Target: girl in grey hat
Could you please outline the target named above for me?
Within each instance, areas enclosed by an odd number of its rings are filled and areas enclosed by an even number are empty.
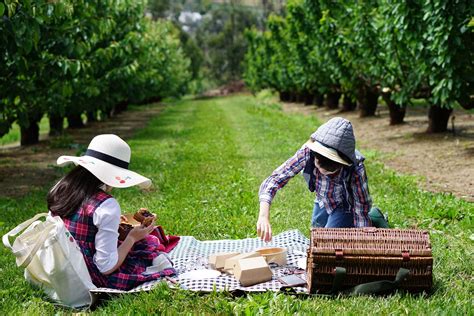
[[[311,222],[312,227],[362,227],[371,226],[371,221],[368,215],[372,203],[368,187],[368,183],[364,163],[365,158],[355,149],[355,139],[351,122],[343,118],[337,117],[331,119],[316,130],[311,137],[295,154],[279,167],[261,184],[259,192],[260,210],[257,225],[257,234],[265,241],[270,241],[272,236],[270,221],[270,205],[277,191],[286,185],[290,179],[302,171],[310,191],[315,193],[316,197]]]

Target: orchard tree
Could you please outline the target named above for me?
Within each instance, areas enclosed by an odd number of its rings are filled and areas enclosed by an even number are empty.
[[[2,120],[0,135],[7,133],[12,123],[17,121],[21,130],[21,145],[38,142],[39,132],[38,123],[44,114],[46,105],[50,99],[50,95],[46,92],[49,86],[54,84],[56,80],[61,80],[55,76],[51,76],[51,73],[58,73],[61,57],[47,51],[50,47],[55,45],[55,38],[47,38],[43,35],[48,32],[57,34],[63,31],[61,27],[73,14],[72,1],[59,1],[49,2],[37,0],[39,1],[0,1],[0,15],[4,17],[0,23],[2,61],[3,66],[0,74],[2,115],[6,119]]]
[[[464,0],[453,1],[425,0],[423,7],[423,15],[424,31],[423,35],[425,48],[423,54],[427,65],[424,72],[431,93],[428,99],[430,103],[428,132],[443,132],[447,130],[448,120],[454,106],[458,104],[466,108],[474,108],[473,98],[474,92],[474,78],[472,74],[474,70],[474,39],[473,32],[469,30],[469,23],[474,13],[474,8],[472,1]]]
[[[379,57],[380,55],[382,62],[377,64],[376,71],[376,75],[379,79],[381,87],[382,96],[389,109],[390,117],[390,124],[394,125],[403,123],[407,107],[410,103],[412,97],[422,94],[424,88],[423,79],[423,73],[426,68],[426,64],[422,56],[424,46],[422,37],[423,31],[421,3],[418,1],[401,2],[394,5],[391,0],[381,0],[379,4],[379,16],[377,20],[378,40],[380,43]]]
[[[211,10],[204,16],[196,34],[196,42],[201,48],[205,57],[205,64],[209,76],[217,83],[224,83],[237,80],[241,78],[242,70],[242,63],[247,48],[244,33],[245,29],[250,28],[257,24],[257,17],[254,12],[247,8],[236,4],[232,0],[230,5],[222,5]]]
[[[62,132],[64,118],[67,117],[69,128],[83,126],[82,115],[87,113],[89,120],[95,120],[99,111],[105,116],[124,110],[130,101],[141,102],[148,99],[185,94],[190,76],[188,71],[189,61],[182,53],[177,32],[165,22],[156,21],[153,25],[144,16],[145,1],[126,0],[26,1],[0,1],[0,47],[3,67],[0,68],[0,136],[5,134],[15,121],[21,126],[21,145],[37,143],[39,138],[38,123],[46,113],[49,117],[51,134]]]
[[[251,48],[246,64],[246,80],[255,88],[268,86],[280,92],[282,99],[296,100],[292,95],[308,95],[317,92],[326,94],[326,106],[337,109],[340,96],[344,95],[343,110],[354,109],[353,100],[357,99],[361,116],[374,115],[380,93],[390,110],[390,125],[403,123],[406,110],[413,98],[425,98],[430,105],[428,132],[446,132],[448,119],[454,107],[474,108],[473,73],[474,53],[473,22],[474,7],[470,1],[462,0],[448,2],[439,0],[425,0],[402,2],[387,0],[373,0],[364,2],[320,0],[289,0],[286,18],[273,16],[268,17],[268,32],[258,36],[255,32],[250,38]]]
[[[379,59],[379,53],[382,48],[379,44],[375,22],[378,14],[378,7],[375,0],[360,2],[342,2],[333,9],[329,1],[325,4],[329,20],[329,14],[334,11],[335,36],[338,40],[334,45],[342,62],[340,80],[343,91],[350,96],[356,97],[359,108],[361,117],[374,116],[377,108],[379,93],[379,82],[377,76],[374,75],[381,63]]]

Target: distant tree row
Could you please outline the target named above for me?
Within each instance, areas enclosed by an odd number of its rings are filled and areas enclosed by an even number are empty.
[[[165,19],[170,20],[183,30],[181,38],[186,55],[191,59],[191,67],[193,71],[193,88],[197,88],[195,92],[208,88],[242,79],[243,71],[242,64],[247,46],[244,34],[245,29],[254,26],[261,30],[269,13],[280,10],[283,4],[281,0],[246,1],[230,0],[221,1],[199,0],[148,0],[147,12],[155,19]]]
[[[342,111],[354,110],[358,105],[361,117],[374,115],[381,96],[389,108],[391,124],[403,123],[406,109],[414,98],[425,98],[429,105],[429,132],[441,132],[446,130],[452,108],[459,105],[467,109],[474,108],[474,7],[470,0],[447,1],[439,0],[396,1],[390,0],[350,1],[315,0],[289,0],[287,6],[286,17],[271,15],[267,21],[267,31],[261,32],[253,28],[246,33],[249,44],[245,59],[245,82],[254,91],[269,88],[278,91],[282,100],[304,102],[308,104],[324,105],[330,108],[337,108],[342,95]]]
[[[172,24],[161,21],[152,21],[144,17],[145,0],[0,0],[0,98],[0,137],[8,132],[13,123],[17,122],[21,129],[21,144],[38,143],[39,131],[38,123],[45,114],[49,117],[51,134],[61,133],[65,117],[70,128],[80,127],[84,124],[81,116],[86,115],[88,121],[97,120],[98,116],[106,117],[126,109],[128,104],[159,100],[169,96],[178,96],[186,92],[190,76],[189,59],[185,57],[180,46],[179,32]]]

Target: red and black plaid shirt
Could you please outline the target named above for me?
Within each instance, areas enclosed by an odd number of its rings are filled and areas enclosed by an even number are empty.
[[[93,260],[95,252],[95,239],[98,229],[93,222],[93,215],[95,211],[103,202],[112,196],[102,191],[100,191],[86,202],[74,215],[68,218],[63,218],[65,226],[76,240],[82,252],[93,283],[98,287],[103,287],[124,290],[129,290],[145,282],[161,278],[165,276],[176,274],[174,269],[166,269],[160,272],[146,275],[142,274],[152,263],[153,259],[158,256],[161,248],[157,236],[149,235],[135,244],[120,267],[113,273],[109,275],[102,274],[98,269]]]

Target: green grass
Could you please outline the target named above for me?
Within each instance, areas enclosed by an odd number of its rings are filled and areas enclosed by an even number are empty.
[[[199,101],[187,100],[174,102],[129,142],[132,148],[131,168],[153,179],[155,188],[149,192],[141,192],[137,189],[115,190],[114,195],[120,203],[124,212],[133,212],[139,207],[147,207],[158,214],[160,223],[168,233],[194,236],[199,239],[214,239],[256,237],[255,227],[258,210],[258,189],[260,184],[276,167],[290,156],[301,146],[320,123],[315,118],[294,114],[290,115],[283,113],[278,105],[261,101],[249,96],[235,96]],[[450,195],[426,193],[417,188],[417,178],[398,175],[382,165],[380,154],[369,150],[362,150],[366,156],[371,193],[376,204],[389,213],[393,227],[417,227],[431,230],[434,259],[434,293],[430,296],[399,293],[386,297],[360,297],[329,299],[320,297],[306,299],[288,295],[269,293],[234,297],[225,292],[206,295],[174,290],[161,286],[150,293],[122,296],[109,301],[97,310],[95,314],[147,314],[159,312],[170,314],[294,314],[383,314],[464,315],[473,314],[472,294],[474,290],[473,277],[473,204],[458,199]],[[64,312],[45,300],[41,292],[31,287],[24,281],[21,270],[14,265],[13,255],[2,246],[0,252],[0,311],[11,314],[51,314]],[[308,236],[313,197],[307,190],[303,178],[298,176],[279,192],[272,206],[271,217],[274,233],[296,228]],[[46,187],[20,199],[0,199],[0,207],[3,211],[0,233],[3,234],[20,222],[45,209]]]

